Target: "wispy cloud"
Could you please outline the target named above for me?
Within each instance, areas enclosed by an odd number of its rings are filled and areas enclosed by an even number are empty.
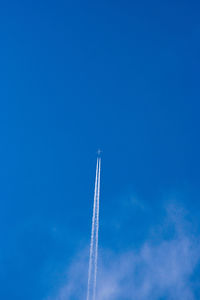
[[[101,253],[99,263],[97,300],[127,300],[131,299],[138,300],[178,299],[185,300],[191,300],[195,299],[194,293],[195,287],[192,278],[200,259],[200,240],[192,231],[189,225],[185,222],[183,213],[174,206],[168,208],[167,217],[158,228],[153,228],[153,234],[149,239],[144,242],[140,249],[136,251],[132,250],[128,252],[118,254],[101,249]],[[66,284],[59,289],[56,296],[51,296],[45,300],[74,300],[85,299],[86,295],[87,275],[88,263],[86,254],[82,254],[75,258],[67,273]]]

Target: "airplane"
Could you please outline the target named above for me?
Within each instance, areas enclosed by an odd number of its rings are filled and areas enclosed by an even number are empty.
[[[97,153],[99,157],[102,152],[99,148],[97,152]]]

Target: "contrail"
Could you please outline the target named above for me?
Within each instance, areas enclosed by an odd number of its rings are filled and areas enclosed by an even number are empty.
[[[93,260],[94,244],[94,235],[95,227],[96,203],[97,191],[98,173],[98,160],[97,158],[96,172],[95,183],[94,200],[93,209],[92,226],[91,236],[90,247],[89,265],[88,275],[88,279],[87,296],[87,300],[89,300],[90,296],[91,284],[91,277]]]
[[[97,269],[98,251],[98,241],[99,223],[99,209],[100,191],[100,180],[101,162],[101,158],[99,158],[99,162],[98,177],[97,197],[96,218],[96,230],[95,235],[96,233],[95,242],[95,248],[94,265],[94,278],[93,295],[93,300],[95,300],[96,294],[96,285]]]
[[[97,160],[96,173],[95,183],[94,200],[93,208],[92,225],[91,235],[90,248],[89,264],[88,277],[87,298],[87,300],[95,300],[96,294],[96,282],[97,268],[98,248],[98,240],[99,220],[99,207],[100,187],[100,176],[101,164],[101,160],[98,156]]]

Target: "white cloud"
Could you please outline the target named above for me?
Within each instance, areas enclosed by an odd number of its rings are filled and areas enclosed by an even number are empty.
[[[154,235],[144,242],[139,251],[132,250],[126,253],[116,254],[101,249],[100,254],[98,276],[98,283],[97,300],[150,300],[166,299],[175,300],[179,299],[184,300],[195,300],[194,291],[195,288],[191,278],[200,259],[200,247],[199,240],[186,225],[186,223],[183,218],[183,214],[174,207],[168,208],[168,215],[166,219],[160,227],[156,235],[156,228],[153,229]],[[66,284],[58,292],[56,296],[47,298],[46,300],[74,300],[85,299],[86,294],[87,276],[88,263],[85,255],[81,255],[75,259],[67,273]],[[164,238],[165,234],[169,229],[170,233],[167,238]]]

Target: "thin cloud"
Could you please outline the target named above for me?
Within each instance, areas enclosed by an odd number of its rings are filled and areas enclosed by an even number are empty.
[[[100,254],[98,280],[97,300],[153,300],[166,299],[175,300],[179,299],[184,300],[195,300],[195,286],[192,278],[199,263],[200,259],[200,243],[199,239],[184,220],[184,214],[174,206],[170,206],[167,210],[167,216],[164,222],[159,227],[156,236],[156,228],[153,228],[154,235],[144,242],[139,251],[130,251],[126,253],[117,254],[101,249]],[[67,273],[66,284],[58,291],[56,296],[49,297],[44,300],[74,300],[85,299],[86,295],[87,275],[88,263],[87,256],[84,254],[74,260]],[[170,233],[166,238],[165,234],[169,229]]]

